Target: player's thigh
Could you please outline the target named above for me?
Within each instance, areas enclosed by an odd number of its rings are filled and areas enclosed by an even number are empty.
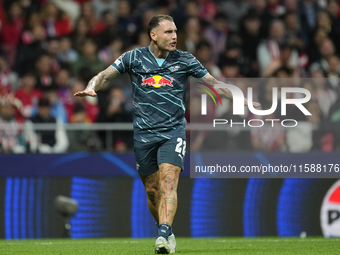
[[[151,175],[158,171],[157,152],[158,154],[159,143],[143,143],[138,141],[134,141],[134,150],[136,161],[136,166],[139,176],[143,177]]]
[[[160,166],[164,163],[173,165],[174,166],[179,167],[182,171],[184,168],[184,160],[186,149],[186,141],[185,136],[177,136],[179,137],[174,137],[162,143],[158,150],[158,156],[157,154],[158,163]]]

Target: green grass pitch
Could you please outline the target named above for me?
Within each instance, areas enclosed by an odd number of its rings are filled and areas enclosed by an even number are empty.
[[[206,239],[180,238],[176,238],[177,244],[177,254],[203,255],[216,254],[224,254],[228,255],[235,254],[243,255],[248,254],[272,254],[306,254],[310,255],[317,254],[323,254],[327,255],[336,254],[340,254],[340,238],[334,238],[327,239],[322,237],[318,238],[282,238],[273,237],[269,238],[212,238]],[[46,239],[26,240],[12,241],[0,240],[0,254],[3,255],[34,255],[38,254],[45,255],[106,255],[115,254],[119,255],[130,254],[154,254],[154,246],[155,238],[142,239],[104,238],[96,239]]]

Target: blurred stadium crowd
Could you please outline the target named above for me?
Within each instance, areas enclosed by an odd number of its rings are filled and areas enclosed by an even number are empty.
[[[306,106],[313,116],[302,116],[293,110],[289,114],[302,123],[292,133],[279,129],[235,130],[221,133],[218,139],[211,139],[208,132],[193,134],[191,141],[194,149],[214,147],[223,138],[223,148],[232,151],[279,151],[304,152],[312,150],[331,151],[340,149],[340,88],[339,84],[340,64],[339,60],[340,46],[340,5],[338,0],[174,0],[162,1],[140,0],[0,0],[0,124],[12,125],[11,129],[0,129],[0,153],[22,153],[27,152],[50,153],[85,150],[102,151],[107,140],[106,133],[84,130],[73,132],[58,128],[54,131],[37,131],[32,128],[32,123],[108,123],[132,121],[131,86],[128,76],[123,75],[114,80],[100,91],[97,98],[76,98],[72,96],[75,91],[82,90],[94,75],[108,66],[125,51],[149,45],[149,38],[146,32],[147,22],[155,14],[168,14],[173,16],[178,29],[178,49],[189,51],[218,79],[267,77],[282,78],[315,78],[300,85],[311,91],[312,99]],[[132,150],[132,138],[131,131],[114,132],[110,137],[113,151],[122,152]],[[265,110],[271,107],[271,83],[257,88],[255,96]],[[232,118],[231,112],[220,112],[216,108],[214,115]],[[15,123],[25,123],[25,130],[16,127]],[[317,78],[327,78],[320,82],[312,82]]]

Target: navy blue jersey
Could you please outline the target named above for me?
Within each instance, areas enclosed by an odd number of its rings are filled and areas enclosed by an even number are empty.
[[[168,53],[163,64],[159,66],[155,57],[150,51],[148,46],[132,50],[121,55],[112,65],[121,74],[128,72],[130,76],[133,88],[133,111],[134,139],[141,142],[150,142],[165,139],[169,139],[178,134],[184,134],[185,130],[186,122],[184,115],[185,111],[185,95],[187,87],[188,77],[193,76],[197,78],[203,78],[208,72],[192,54],[178,50],[173,51]]]

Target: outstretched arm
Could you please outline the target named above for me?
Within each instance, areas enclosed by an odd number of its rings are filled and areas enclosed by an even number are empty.
[[[211,75],[209,74],[207,74],[202,80],[207,84],[212,86],[213,87],[218,84],[223,84],[223,82],[219,81]],[[226,88],[215,88],[216,92],[220,95],[228,99],[233,100],[233,96],[230,90]],[[253,102],[253,106],[256,108],[260,107],[260,104],[256,102]],[[247,105],[248,105],[247,101],[248,100],[244,99],[244,104]]]
[[[110,66],[92,78],[89,82],[85,90],[76,92],[73,96],[78,96],[82,97],[89,96],[95,97],[96,93],[95,92],[99,90],[102,86],[112,79],[120,75],[120,74],[114,67]]]
[[[207,84],[213,87],[218,84],[223,84],[223,82],[219,81],[218,80],[208,73],[202,80]],[[232,100],[233,98],[232,94],[230,90],[226,88],[215,88],[216,92],[220,95],[228,99]]]

